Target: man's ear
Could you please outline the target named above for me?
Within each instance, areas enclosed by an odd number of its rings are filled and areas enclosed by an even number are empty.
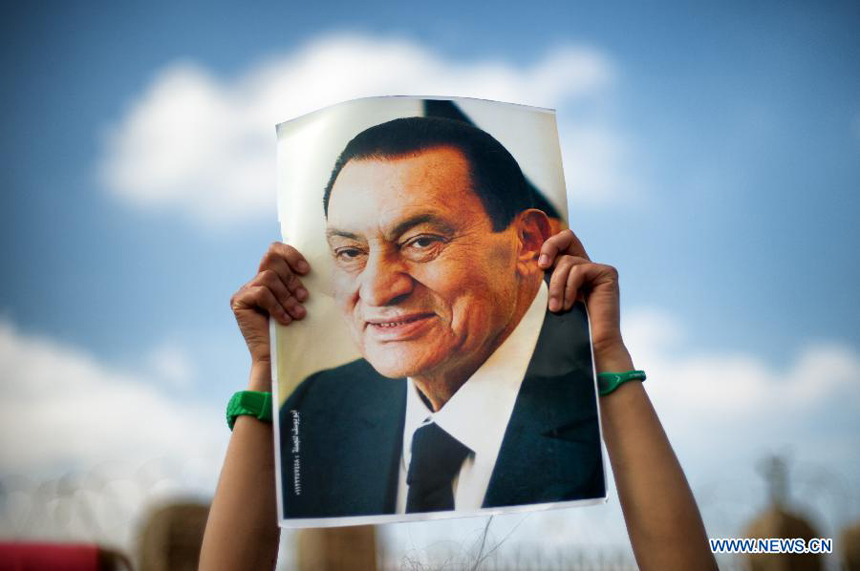
[[[551,236],[551,227],[549,217],[540,209],[529,209],[520,213],[515,221],[519,243],[518,269],[522,275],[528,275],[539,270],[537,263],[543,243]]]

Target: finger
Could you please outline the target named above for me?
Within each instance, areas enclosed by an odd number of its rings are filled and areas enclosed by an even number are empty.
[[[573,303],[568,303],[568,296],[567,289],[570,278],[570,274],[575,271],[578,266],[590,264],[587,259],[573,256],[563,255],[558,260],[550,278],[549,287],[549,307],[551,311],[560,311],[570,309]]]
[[[277,299],[273,292],[268,287],[261,285],[256,285],[247,287],[247,298],[253,307],[260,309],[272,316],[283,325],[287,325],[291,323],[292,319],[285,309]]]
[[[550,268],[559,255],[566,254],[587,259],[589,259],[583,245],[573,231],[568,229],[561,232],[553,236],[545,241],[541,249],[541,253],[539,259],[539,266],[544,269]]]
[[[565,291],[565,309],[570,309],[581,292],[586,297],[598,288],[607,286],[611,284],[617,294],[618,271],[612,266],[582,261],[573,265],[568,275]]]
[[[589,273],[589,266],[593,265],[583,260],[582,263],[576,264],[572,266],[568,274],[564,292],[564,309],[569,310],[576,301],[578,293],[583,284],[586,277]]]
[[[287,310],[291,317],[295,319],[302,319],[305,315],[305,309],[291,293],[279,274],[269,268],[259,273],[253,282],[256,285],[262,285],[268,288],[275,296],[283,308]]]
[[[270,246],[263,258],[260,265],[260,270],[264,269],[273,258],[281,258],[286,260],[292,270],[302,275],[307,274],[310,270],[310,266],[307,261],[301,253],[293,247],[280,242],[273,242]]]
[[[561,311],[563,307],[564,289],[567,279],[569,273],[573,263],[573,258],[566,256],[562,256],[557,262],[550,279],[549,286],[549,300],[548,304],[549,310],[554,312]]]
[[[308,292],[295,272],[284,258],[279,255],[273,255],[267,261],[264,257],[264,262],[261,266],[261,273],[267,270],[274,271],[292,295],[300,302],[304,302],[308,297]]]

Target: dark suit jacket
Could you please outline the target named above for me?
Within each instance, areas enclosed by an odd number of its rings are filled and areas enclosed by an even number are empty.
[[[314,374],[301,383],[282,406],[280,416],[284,517],[303,518],[390,514],[395,512],[407,384],[405,379],[384,378],[363,359]],[[584,308],[578,303],[572,311],[560,315],[548,312],[509,421],[483,504],[484,508],[602,497],[605,489],[588,332]]]

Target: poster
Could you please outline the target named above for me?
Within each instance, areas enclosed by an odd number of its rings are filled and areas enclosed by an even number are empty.
[[[567,225],[567,204],[554,111],[482,100],[403,97],[378,97],[345,102],[278,125],[278,211],[284,241],[302,251],[313,271],[302,279],[310,295],[305,304],[308,316],[287,326],[271,324],[279,520],[286,527],[353,525],[500,513],[587,504],[605,500],[606,492],[593,362],[587,314],[581,302],[564,314],[547,311],[547,276],[536,264],[542,241]]]

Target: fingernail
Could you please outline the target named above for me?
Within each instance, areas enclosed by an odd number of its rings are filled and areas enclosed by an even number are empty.
[[[557,298],[551,298],[549,302],[549,309],[552,311],[558,311],[559,309],[559,302]]]
[[[298,262],[297,267],[298,270],[303,273],[309,271],[310,268],[308,264],[303,260],[302,260]]]
[[[308,293],[306,289],[300,287],[296,291],[295,295],[298,300],[303,302],[307,299]]]
[[[549,263],[549,257],[545,254],[541,254],[539,258],[539,265],[543,266]]]
[[[296,305],[293,310],[293,312],[296,318],[300,318],[304,316],[306,311],[304,307],[300,305]]]

